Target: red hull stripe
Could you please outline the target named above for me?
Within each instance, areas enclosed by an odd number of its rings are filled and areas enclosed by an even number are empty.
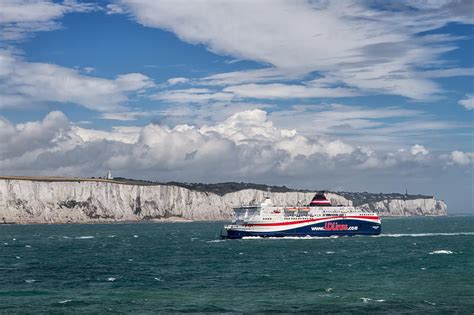
[[[322,218],[297,221],[286,222],[272,223],[265,223],[247,224],[244,225],[248,226],[280,226],[298,224],[302,223],[315,222],[323,220],[334,219],[362,219],[379,220],[379,216],[336,216],[332,217]]]

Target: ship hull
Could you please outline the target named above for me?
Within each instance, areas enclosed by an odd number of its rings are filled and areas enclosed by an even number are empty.
[[[238,226],[233,226],[227,227],[222,235],[223,238],[237,239],[247,237],[320,237],[343,236],[366,235],[379,235],[381,232],[381,225],[379,221],[340,219],[323,222],[305,223],[295,223],[287,224],[287,223],[267,225],[254,225],[250,224]]]

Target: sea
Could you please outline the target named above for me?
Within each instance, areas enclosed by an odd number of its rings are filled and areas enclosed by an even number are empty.
[[[474,314],[474,216],[435,217],[383,218],[381,236],[362,236],[331,238],[304,238],[221,240],[218,233],[224,222],[87,224],[41,225],[0,225],[0,314],[71,314],[84,313],[88,314],[219,313],[401,314]]]

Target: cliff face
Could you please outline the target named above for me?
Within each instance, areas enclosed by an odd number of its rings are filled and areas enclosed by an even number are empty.
[[[447,215],[447,204],[443,201],[437,200],[434,198],[423,198],[421,199],[404,200],[400,199],[385,200],[361,205],[359,208],[380,213],[384,215],[395,216],[431,215]]]
[[[161,219],[214,220],[227,220],[231,218],[231,212],[233,207],[258,203],[263,201],[266,192],[260,190],[248,189],[226,194],[222,196],[211,193],[195,191],[180,187],[168,185],[159,185],[147,186],[88,181],[44,181],[0,179],[0,222],[33,223],[100,222],[113,221],[129,221]],[[431,199],[416,200],[400,201],[393,200],[387,203],[381,202],[366,205],[368,209],[380,210],[381,215],[446,215],[446,206],[444,202]],[[290,206],[308,204],[315,193],[295,192],[272,193],[271,197],[275,205]],[[335,204],[352,205],[352,201],[333,193],[328,193],[327,197]]]

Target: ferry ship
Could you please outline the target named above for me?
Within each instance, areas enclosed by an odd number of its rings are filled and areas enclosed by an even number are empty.
[[[318,192],[311,201],[308,206],[300,207],[292,207],[274,206],[269,196],[267,196],[264,202],[259,205],[234,208],[234,218],[231,224],[225,226],[221,233],[221,237],[233,239],[248,237],[316,237],[339,236],[366,235],[377,235],[381,233],[381,219],[376,213],[368,212],[349,206],[332,205],[326,197],[324,192]]]

